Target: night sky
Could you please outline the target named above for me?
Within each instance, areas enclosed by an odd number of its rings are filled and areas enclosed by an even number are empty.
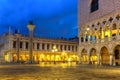
[[[77,0],[0,0],[0,34],[7,32],[10,26],[13,34],[15,29],[19,29],[20,33],[25,34],[29,34],[27,27],[28,22],[31,20],[33,21],[36,27],[35,28],[35,36],[39,36],[56,37],[65,37],[67,38],[77,36],[78,31],[77,24]]]

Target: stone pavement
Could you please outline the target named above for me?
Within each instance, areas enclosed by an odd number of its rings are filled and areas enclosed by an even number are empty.
[[[59,65],[57,64],[53,65],[55,64],[50,65],[46,64],[31,64],[33,65],[27,64],[20,64],[15,65],[0,65],[0,80],[120,80],[120,68],[118,67],[101,66],[82,65],[77,65],[73,64],[67,65],[69,64],[59,64]]]

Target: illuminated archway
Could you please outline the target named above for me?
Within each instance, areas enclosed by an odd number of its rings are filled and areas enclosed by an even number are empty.
[[[115,63],[116,65],[120,64],[120,45],[117,45],[114,49],[114,57]]]
[[[81,53],[81,58],[82,64],[88,64],[88,57],[87,52],[84,48]]]
[[[109,65],[110,60],[110,56],[107,48],[106,47],[102,47],[100,51],[100,63],[102,64]]]
[[[96,49],[94,48],[93,47],[90,51],[90,63],[93,64],[97,64],[98,58],[96,53]]]

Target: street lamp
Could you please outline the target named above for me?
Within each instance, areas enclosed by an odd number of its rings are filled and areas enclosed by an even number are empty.
[[[55,52],[57,52],[58,51],[55,45],[54,44],[52,51],[54,54],[54,64],[56,64],[55,57]]]

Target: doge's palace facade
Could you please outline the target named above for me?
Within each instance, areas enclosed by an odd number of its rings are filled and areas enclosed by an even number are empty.
[[[79,35],[78,33],[79,39],[79,49],[80,63],[85,64],[97,64],[114,65],[119,65],[120,63],[120,0],[79,0],[78,12],[79,26]]]

